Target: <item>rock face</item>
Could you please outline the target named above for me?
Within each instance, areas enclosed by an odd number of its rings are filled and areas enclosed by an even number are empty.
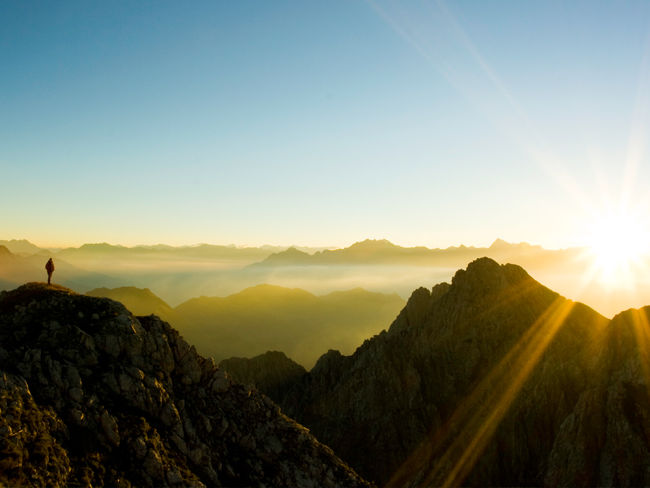
[[[120,304],[110,300],[77,295],[62,287],[29,284],[0,296],[0,484],[15,486],[305,486],[369,486],[303,427],[286,417],[272,401],[246,386],[233,382],[228,375],[195,352],[169,325],[154,316],[134,317]]]
[[[522,268],[482,258],[456,273],[451,284],[416,290],[390,329],[364,342],[351,357],[331,351],[323,356],[309,373],[298,379],[286,393],[274,396],[284,411],[308,427],[363,476],[387,486],[541,486],[650,485],[650,308],[625,312],[610,321],[584,305],[567,300],[536,282]]]

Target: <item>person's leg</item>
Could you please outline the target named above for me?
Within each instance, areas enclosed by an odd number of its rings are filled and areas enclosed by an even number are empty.
[[[48,272],[48,285],[52,284],[51,283],[51,273]]]

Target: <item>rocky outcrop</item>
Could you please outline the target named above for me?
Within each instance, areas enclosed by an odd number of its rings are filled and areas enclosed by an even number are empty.
[[[269,398],[234,381],[211,361],[203,358],[167,324],[155,316],[134,317],[118,302],[78,295],[62,287],[30,284],[0,295],[0,483],[12,486],[313,486],[364,486],[368,485],[304,428],[285,416]]]
[[[305,425],[362,475],[387,486],[539,486],[650,485],[650,309],[624,312],[610,322],[592,309],[564,298],[539,284],[517,265],[502,265],[483,257],[456,273],[451,284],[416,290],[390,329],[364,342],[351,357],[332,351],[322,356],[314,368],[283,395],[274,397],[286,412]]]

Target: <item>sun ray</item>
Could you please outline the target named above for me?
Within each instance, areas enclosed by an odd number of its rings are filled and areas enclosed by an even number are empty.
[[[438,446],[449,445],[426,478],[423,485],[436,485],[451,486],[460,485],[484,450],[503,417],[537,364],[541,356],[566,320],[575,304],[561,297],[557,297],[544,312],[527,330],[519,340],[501,360],[459,405],[444,426],[421,444],[397,471],[387,486],[400,486],[408,472],[412,473],[430,461]],[[463,425],[460,433],[456,432],[454,426]],[[518,372],[512,377],[512,371]]]
[[[632,319],[632,324],[634,335],[637,345],[639,359],[644,377],[648,398],[650,401],[650,351],[649,347],[650,343],[650,324],[646,312],[642,309],[636,309],[630,311]]]

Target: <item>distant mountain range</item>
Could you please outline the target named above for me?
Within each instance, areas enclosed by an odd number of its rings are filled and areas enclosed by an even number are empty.
[[[468,486],[648,486],[650,482],[650,406],[649,402],[650,307],[623,312],[610,321],[587,306],[566,299],[535,281],[519,265],[501,265],[485,257],[456,272],[451,283],[416,290],[389,329],[365,341],[351,356],[332,350],[322,356],[311,371],[302,373],[290,359],[276,352],[248,360],[224,361],[222,365],[243,381],[256,384],[276,401],[286,413],[301,422],[362,475],[387,487]]]
[[[114,289],[101,288],[89,291],[87,295],[110,298],[120,302],[137,315],[148,315],[153,313],[172,323],[204,355],[214,357],[217,361],[234,356],[250,357],[271,349],[281,349],[306,367],[311,367],[322,352],[334,347],[349,353],[364,339],[381,331],[385,324],[391,322],[405,303],[398,295],[374,293],[359,289],[335,292],[322,296],[317,296],[300,289],[291,289],[269,285],[258,285],[227,297],[203,297],[192,299],[176,307],[172,308],[149,290],[132,287],[122,287]]]
[[[560,250],[549,250],[526,243],[512,244],[497,238],[489,248],[460,246],[441,249],[432,249],[425,247],[402,247],[385,240],[374,240],[368,239],[342,249],[324,250],[313,253],[303,252],[293,247],[271,255],[259,263],[253,264],[253,267],[323,265],[398,265],[441,267],[454,266],[485,256],[501,259],[505,257],[515,257],[522,262],[532,262],[538,266],[542,260],[546,264],[575,257],[581,250],[576,248]]]
[[[15,258],[10,267],[0,266],[0,287],[6,289],[28,281],[42,279],[44,262],[52,255],[57,265],[54,281],[82,292],[101,287],[110,288],[129,286],[150,290],[173,307],[198,296],[226,296],[264,282],[288,288],[300,288],[322,296],[333,291],[358,287],[381,293],[397,293],[405,299],[413,289],[434,282],[449,280],[457,269],[482,256],[523,266],[534,276],[565,295],[588,304],[609,316],[624,308],[643,305],[650,294],[650,276],[639,267],[630,273],[635,287],[599,281],[593,271],[593,259],[581,248],[551,250],[525,243],[510,243],[497,239],[488,247],[471,247],[461,246],[438,249],[423,247],[402,247],[385,240],[366,240],[341,249],[288,248],[268,246],[244,248],[232,246],[207,245],[173,247],[165,245],[124,247],[103,243],[50,251],[40,249],[27,241],[2,241]]]

